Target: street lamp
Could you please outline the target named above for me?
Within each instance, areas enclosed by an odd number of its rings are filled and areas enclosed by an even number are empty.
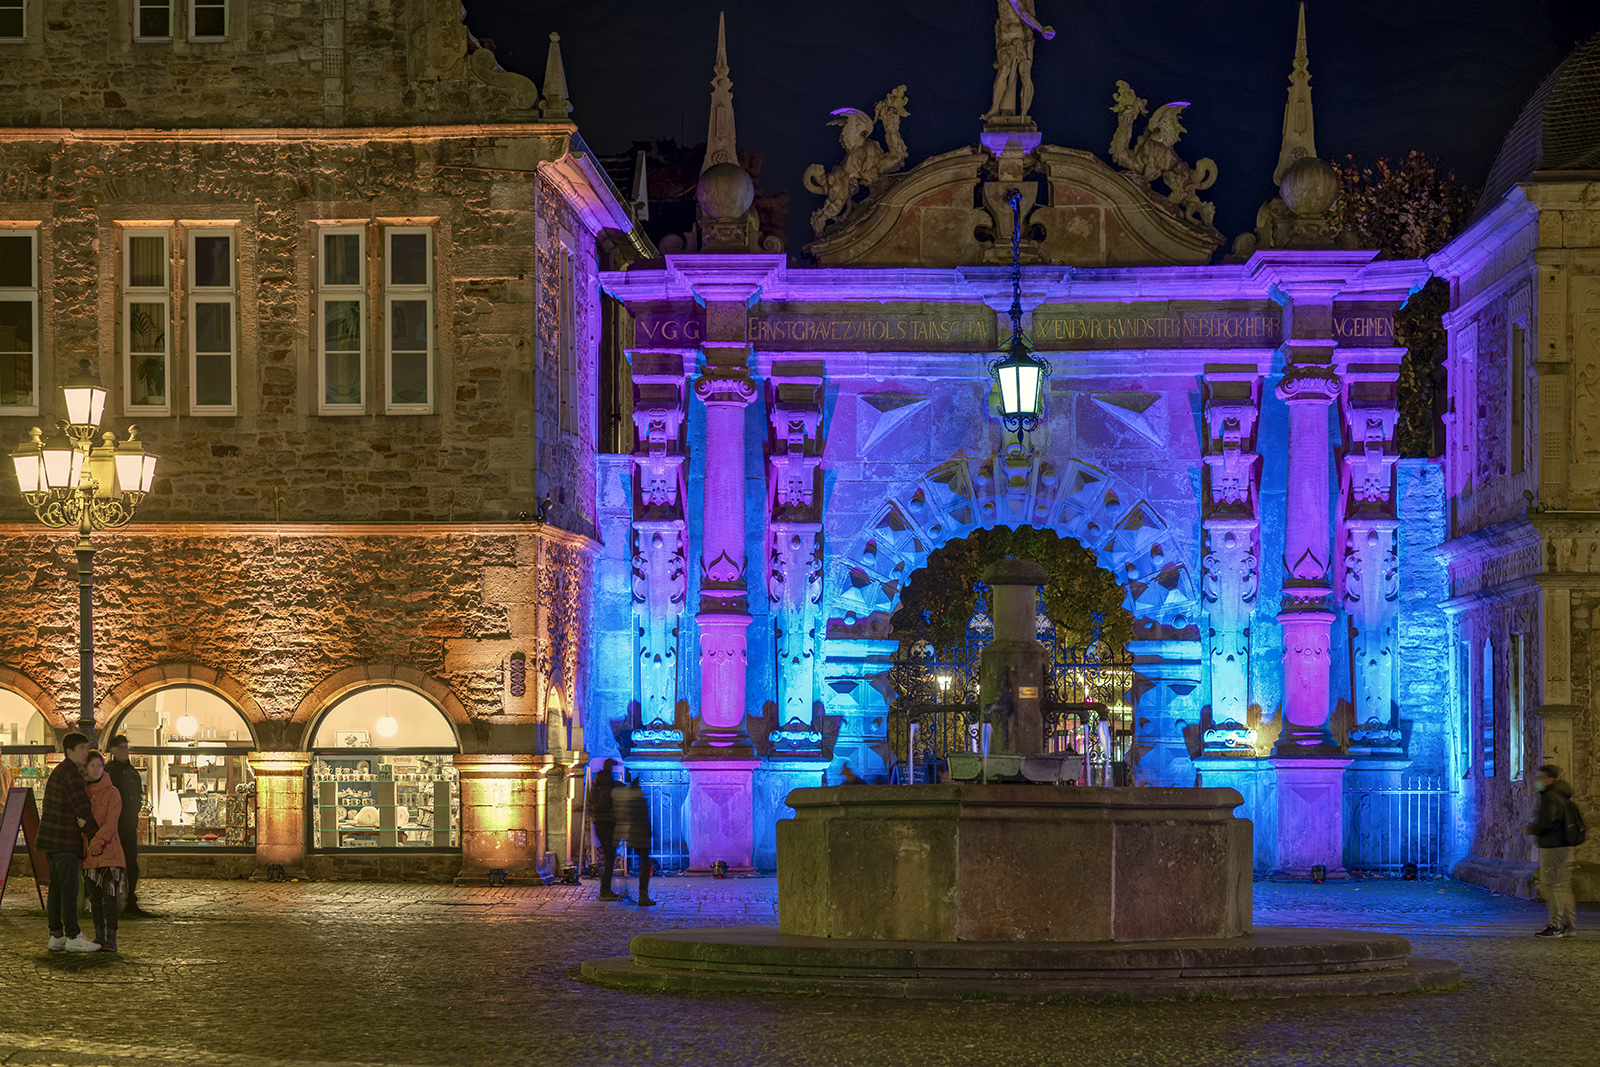
[[[22,496],[43,524],[51,528],[78,527],[77,557],[79,574],[80,694],[79,730],[94,741],[92,597],[94,549],[89,538],[93,529],[115,529],[128,524],[153,483],[156,460],[137,439],[137,427],[129,427],[127,439],[119,442],[110,431],[96,444],[108,392],[85,359],[63,388],[68,416],[47,443],[38,427],[11,456]]]
[[[1034,428],[1043,411],[1044,383],[1050,371],[1048,362],[1034,355],[1021,327],[1020,192],[1012,188],[1005,197],[1013,213],[1012,254],[1013,301],[1009,312],[1012,335],[1007,345],[1009,355],[990,364],[989,370],[999,385],[1001,414],[1005,427],[1020,434]]]

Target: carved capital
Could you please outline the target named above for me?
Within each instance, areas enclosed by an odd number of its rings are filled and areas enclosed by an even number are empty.
[[[1309,401],[1331,403],[1339,396],[1342,382],[1339,374],[1332,368],[1315,365],[1291,365],[1285,372],[1274,393],[1280,400],[1291,403]]]
[[[694,394],[706,405],[719,404],[744,406],[752,401],[757,394],[757,387],[745,368],[709,369],[694,382]]]

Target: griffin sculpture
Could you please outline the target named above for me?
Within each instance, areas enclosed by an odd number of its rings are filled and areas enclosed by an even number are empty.
[[[1203,158],[1192,168],[1179,157],[1174,146],[1186,130],[1180,123],[1180,115],[1189,102],[1177,101],[1162,106],[1150,117],[1137,141],[1133,140],[1133,121],[1147,112],[1146,101],[1138,96],[1125,81],[1119,81],[1111,110],[1118,115],[1118,125],[1110,147],[1111,159],[1135,180],[1148,187],[1157,179],[1161,179],[1168,188],[1167,199],[1188,221],[1211,225],[1216,206],[1199,200],[1198,192],[1210,187],[1217,179],[1217,167],[1211,159]]]
[[[820,235],[823,229],[846,210],[858,190],[897,170],[906,160],[908,151],[899,131],[900,120],[910,115],[906,108],[906,86],[897,87],[876,105],[872,117],[856,108],[841,108],[830,113],[836,117],[829,124],[841,126],[840,142],[846,151],[845,159],[830,171],[818,163],[806,168],[803,178],[806,190],[826,196],[825,203],[810,216],[814,234]],[[877,123],[883,125],[884,139],[882,145],[870,137]]]

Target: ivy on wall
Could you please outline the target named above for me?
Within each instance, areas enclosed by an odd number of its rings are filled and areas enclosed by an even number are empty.
[[[1103,638],[1113,648],[1121,648],[1132,637],[1132,618],[1123,606],[1124,593],[1110,573],[1097,565],[1093,554],[1073,540],[1061,538],[1052,531],[1035,527],[979,529],[967,537],[949,542],[930,554],[925,565],[912,576],[892,620],[896,637],[904,644],[916,639],[924,615],[927,636],[937,644],[951,643],[964,634],[977,605],[977,585],[986,566],[1010,556],[1032,559],[1043,567],[1048,577],[1043,592],[1046,609],[1066,644],[1087,645],[1099,615]]]
[[[1341,232],[1353,234],[1360,248],[1378,248],[1381,258],[1422,258],[1439,250],[1467,226],[1477,199],[1477,191],[1458,181],[1454,173],[1424,153],[1415,149],[1397,160],[1381,158],[1372,166],[1361,166],[1351,156],[1331,164],[1340,178],[1341,194],[1331,211]],[[1400,417],[1397,433],[1400,456],[1423,459],[1436,454],[1434,397],[1443,395],[1445,334],[1441,316],[1448,308],[1448,287],[1436,277],[1415,293],[1395,316],[1396,344],[1408,350],[1402,362],[1398,387]]]

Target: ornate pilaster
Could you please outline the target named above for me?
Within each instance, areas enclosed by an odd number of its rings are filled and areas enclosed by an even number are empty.
[[[630,737],[634,754],[681,752],[684,737],[677,721],[679,625],[686,598],[687,542],[684,503],[682,428],[684,420],[685,382],[681,373],[651,373],[665,368],[646,367],[642,354],[635,358],[635,435],[638,446],[633,457],[632,589],[635,619],[638,719]]]
[[[796,754],[814,754],[820,751],[821,734],[813,712],[817,698],[817,665],[821,639],[822,547],[819,482],[820,466],[821,378],[814,375],[785,375],[775,366],[770,413],[774,436],[768,463],[769,511],[768,541],[770,597],[775,626],[778,728],[768,736],[779,749]]]
[[[1363,756],[1399,757],[1402,739],[1395,708],[1395,660],[1399,586],[1398,531],[1394,482],[1398,453],[1395,435],[1398,420],[1393,375],[1384,372],[1351,374],[1343,410],[1346,446],[1342,464],[1343,568],[1341,598],[1349,620],[1352,691],[1356,725],[1350,736],[1352,752]]]
[[[1205,540],[1202,587],[1207,614],[1212,709],[1202,732],[1203,753],[1215,757],[1253,756],[1254,734],[1249,722],[1250,694],[1251,619],[1259,585],[1259,518],[1257,507],[1261,465],[1255,442],[1261,379],[1254,371],[1207,370],[1204,413],[1208,432],[1203,528]]]
[[[1283,595],[1278,620],[1283,630],[1284,691],[1285,722],[1276,751],[1282,756],[1334,754],[1338,751],[1327,731],[1330,706],[1330,630],[1334,620],[1330,574],[1330,478],[1328,412],[1340,393],[1340,377],[1330,366],[1314,364],[1290,364],[1275,393],[1289,407],[1289,446],[1286,497]]]

